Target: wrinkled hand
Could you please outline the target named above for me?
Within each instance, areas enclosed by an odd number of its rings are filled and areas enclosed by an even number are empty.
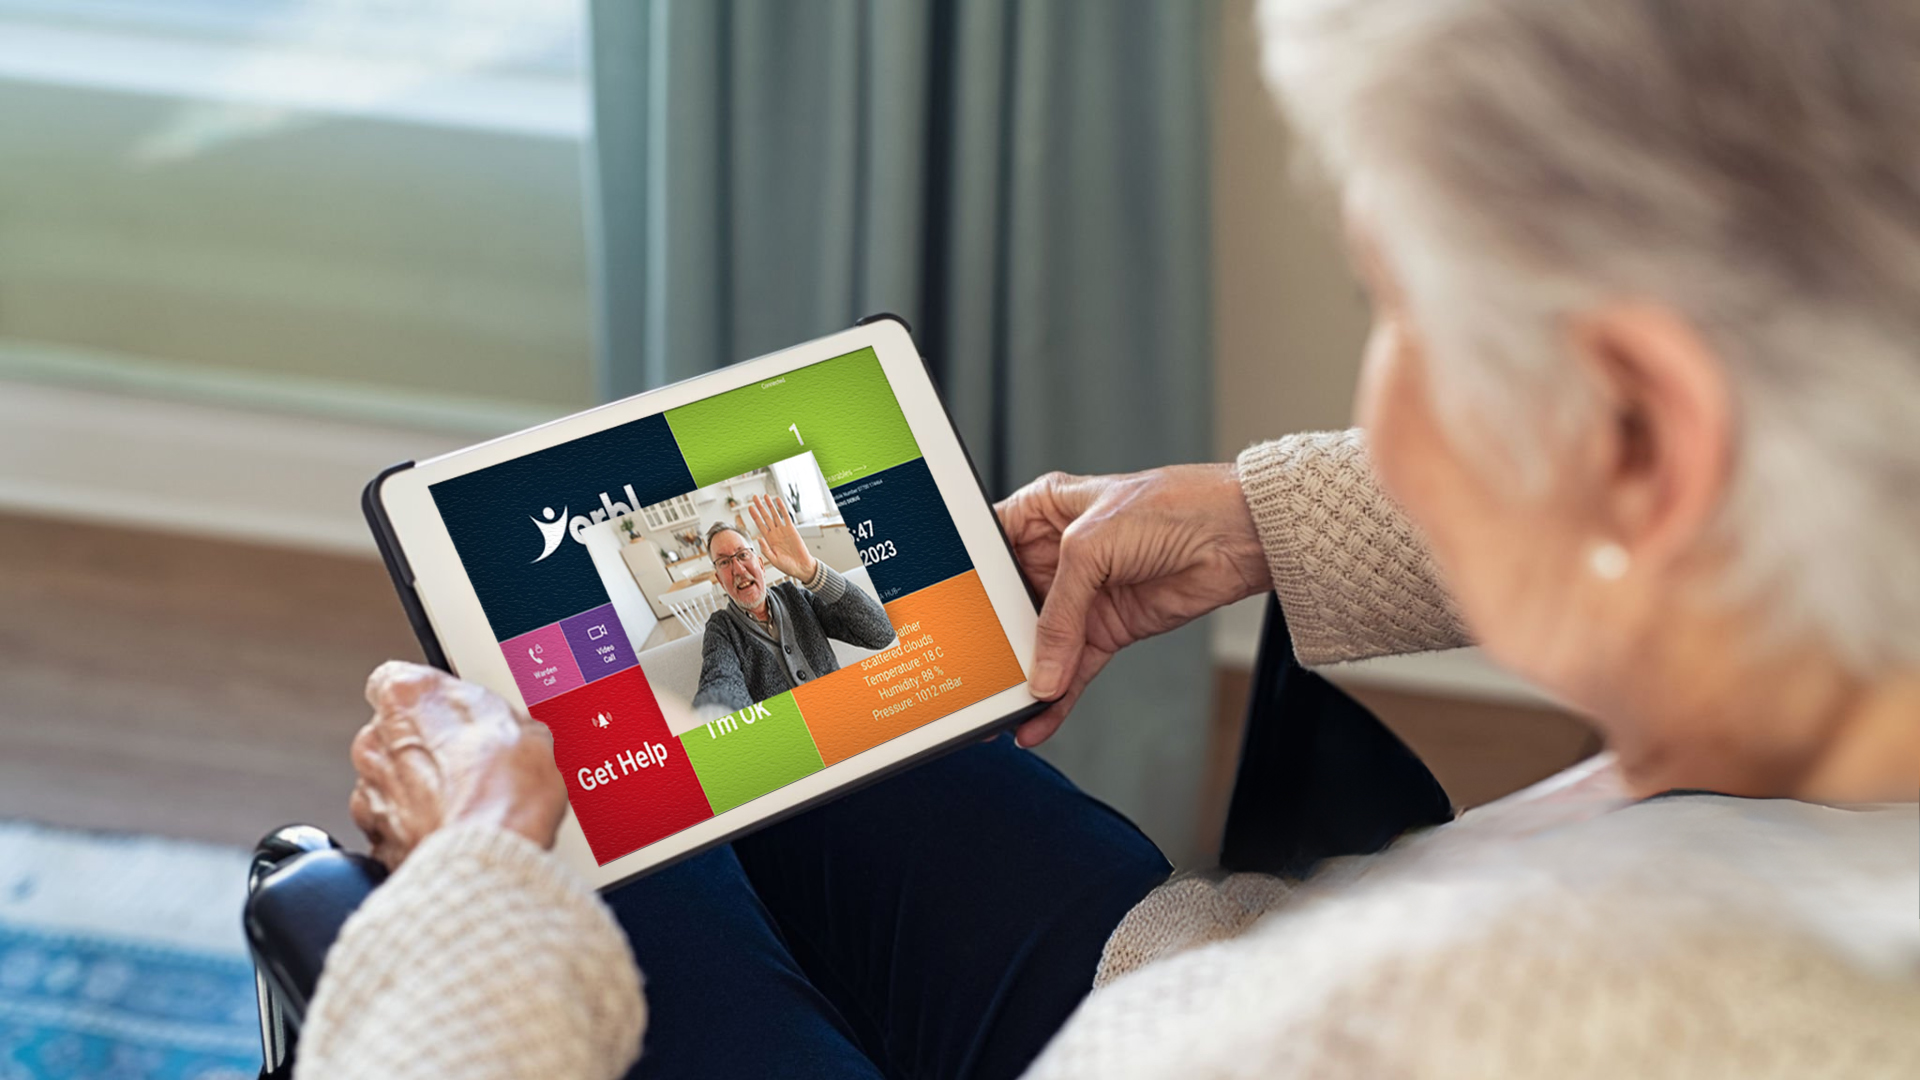
[[[1140,473],[1092,477],[1053,473],[1037,479],[995,507],[1022,569],[1043,600],[1030,687],[1035,696],[1055,701],[1045,712],[1022,725],[1015,736],[1022,746],[1035,746],[1056,731],[1090,681],[1125,645],[1173,629],[1221,606],[1272,589],[1271,575],[1233,464],[1172,466]]]
[[[817,560],[800,536],[784,500],[756,494],[749,499],[748,508],[753,522],[760,534],[760,543],[765,561],[796,580],[805,580],[815,572]]]
[[[350,814],[372,844],[372,855],[395,870],[422,839],[442,826],[479,821],[517,832],[543,847],[551,847],[566,805],[566,789],[554,761],[551,733],[540,723],[518,716],[505,700],[482,687],[423,665],[389,660],[369,676],[365,695],[375,714],[353,739],[350,754],[359,778],[350,800]]]

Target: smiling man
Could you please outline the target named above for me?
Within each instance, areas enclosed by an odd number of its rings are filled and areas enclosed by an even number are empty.
[[[730,712],[767,699],[838,669],[829,639],[837,639],[872,650],[891,643],[895,634],[880,603],[808,551],[784,502],[764,496],[754,496],[747,506],[765,553],[732,524],[715,524],[706,535],[718,582],[730,602],[707,621],[703,646],[701,679],[693,703],[697,710]],[[767,564],[791,579],[769,587],[766,580]]]

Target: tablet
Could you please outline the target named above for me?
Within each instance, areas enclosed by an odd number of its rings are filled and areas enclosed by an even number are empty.
[[[1027,691],[1037,616],[1035,602],[904,321],[885,315],[830,336],[417,464],[393,467],[367,485],[365,511],[429,662],[493,689],[549,727],[570,800],[555,851],[599,888],[642,874],[1029,716],[1045,706]]]

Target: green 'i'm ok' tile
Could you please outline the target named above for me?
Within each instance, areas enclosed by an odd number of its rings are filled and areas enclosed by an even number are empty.
[[[824,767],[823,762],[790,691],[683,733],[680,739],[714,813],[720,813],[772,791]]]

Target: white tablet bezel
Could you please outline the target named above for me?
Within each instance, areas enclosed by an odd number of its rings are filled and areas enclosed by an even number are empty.
[[[1033,601],[933,383],[903,322],[883,317],[854,328],[439,457],[388,475],[375,491],[424,612],[454,672],[495,691],[524,711],[525,703],[430,494],[430,485],[868,347],[873,349],[1022,670],[1031,674],[1037,616]],[[554,851],[597,888],[605,888],[709,847],[948,745],[960,743],[1033,710],[1040,703],[1020,684],[599,866],[570,808],[561,825]]]

